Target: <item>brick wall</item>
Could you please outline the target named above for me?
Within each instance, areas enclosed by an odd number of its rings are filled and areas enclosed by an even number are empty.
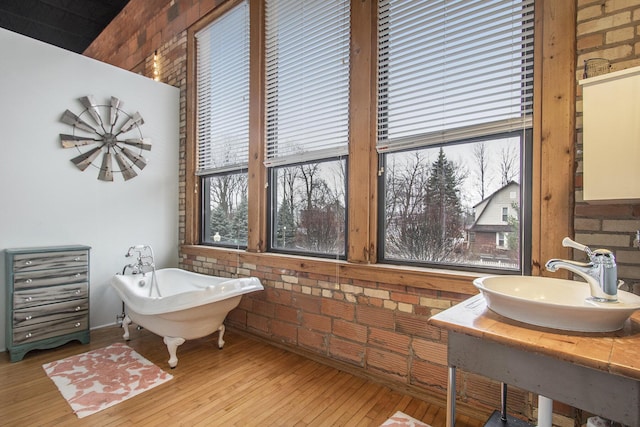
[[[241,261],[241,255],[222,254],[216,258],[201,257],[181,250],[181,267],[219,276],[252,275],[261,279],[266,288],[265,292],[243,298],[240,307],[229,314],[228,323],[232,326],[286,346],[329,359],[404,387],[415,387],[443,398],[446,390],[446,333],[425,324],[428,317],[468,297],[469,295],[426,290],[405,285],[341,278],[331,271],[321,274],[309,273],[303,268],[286,270],[270,264],[268,256],[260,264]],[[153,54],[158,52],[160,80],[181,89],[179,240],[183,244],[185,233],[185,164],[186,76],[186,29],[217,6],[223,0],[131,0],[124,10],[87,50],[86,55],[147,76],[153,76]],[[577,0],[577,83],[585,58],[604,57],[611,60],[614,70],[640,65],[640,0]],[[633,235],[640,226],[640,205],[590,205],[582,201],[581,147],[581,93],[578,87],[577,112],[575,236],[576,240],[594,247],[606,247],[615,250],[620,266],[620,275],[636,293],[640,293],[640,251],[633,247]],[[458,400],[490,411],[499,407],[500,385],[483,377],[458,371]],[[510,387],[509,412],[534,417],[535,396]],[[577,410],[555,402],[554,411],[565,416],[556,418],[555,422],[561,425],[574,425],[570,418],[585,419]],[[581,254],[575,253],[576,259],[582,259]]]
[[[589,204],[583,201],[582,192],[582,91],[578,85],[576,105],[577,117],[577,132],[576,151],[577,167],[575,180],[576,200],[574,222],[575,240],[594,248],[603,247],[614,251],[617,259],[619,278],[625,281],[625,288],[640,295],[640,250],[634,246],[635,231],[640,229],[640,205],[628,204]],[[640,66],[640,0],[577,0],[577,70],[576,81],[583,78],[584,60],[592,58],[607,58],[611,64],[611,72],[633,67]],[[584,260],[584,253],[578,252],[574,254],[575,259]]]
[[[341,277],[335,272],[324,274],[311,273],[300,269],[282,269],[276,257],[271,264],[268,257],[260,266],[243,260],[244,256],[236,253],[221,254],[216,259],[190,254],[188,250],[181,254],[181,265],[186,269],[206,274],[226,277],[250,275],[261,279],[266,292],[245,295],[238,308],[231,312],[225,321],[228,325],[283,345],[339,362],[348,367],[415,392],[426,392],[444,399],[447,387],[446,332],[426,324],[429,317],[469,297],[465,294],[450,293],[397,284],[402,278],[390,283],[366,281]],[[500,405],[500,384],[483,377],[458,370],[458,400],[480,408],[487,414]],[[530,394],[511,386],[509,401],[509,412],[533,416]]]

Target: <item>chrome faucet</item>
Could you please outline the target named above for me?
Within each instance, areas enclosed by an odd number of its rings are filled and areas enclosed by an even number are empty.
[[[131,246],[126,253],[125,257],[132,257],[136,251],[137,253],[137,259],[136,263],[129,264],[124,268],[131,268],[133,274],[145,274],[144,267],[150,267],[151,269],[155,269],[154,259],[152,247],[148,245],[137,245],[135,246]]]
[[[591,299],[600,302],[617,302],[617,295],[618,284],[617,275],[617,268],[614,256],[612,252],[606,249],[597,249],[592,251],[589,247],[578,243],[565,236],[562,242],[563,247],[571,247],[585,252],[589,258],[590,262],[586,263],[569,260],[551,259],[547,262],[545,266],[548,271],[554,272],[560,269],[565,269],[582,277],[590,287]]]

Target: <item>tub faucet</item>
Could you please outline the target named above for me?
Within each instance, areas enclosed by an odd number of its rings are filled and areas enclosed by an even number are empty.
[[[560,269],[565,269],[580,276],[585,279],[590,287],[591,299],[600,302],[617,302],[617,290],[619,285],[617,278],[617,268],[614,256],[612,252],[606,249],[597,249],[592,251],[589,247],[578,243],[565,236],[562,242],[563,247],[571,247],[585,252],[589,258],[590,262],[586,263],[569,260],[551,259],[547,262],[545,266],[548,271],[554,272]]]
[[[144,268],[148,267],[155,271],[155,265],[154,260],[153,249],[148,245],[136,245],[130,247],[124,257],[130,257],[134,256],[134,252],[138,253],[136,262],[125,266],[125,271],[127,268],[131,268],[133,274],[137,274],[141,273],[145,275]]]

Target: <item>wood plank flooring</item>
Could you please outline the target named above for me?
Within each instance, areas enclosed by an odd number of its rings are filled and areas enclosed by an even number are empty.
[[[222,351],[217,349],[217,335],[184,343],[178,350],[178,367],[172,370],[167,365],[168,354],[161,338],[146,331],[133,331],[129,345],[142,355],[173,375],[173,380],[117,405],[79,420],[42,369],[42,364],[121,341],[122,329],[114,326],[93,331],[89,346],[73,342],[52,350],[31,350],[21,362],[10,363],[7,352],[0,356],[0,424],[4,426],[272,426],[378,426],[394,413],[399,410],[435,427],[445,426],[445,408],[393,390],[383,385],[336,369],[296,354],[231,331],[225,335],[226,345]],[[483,422],[458,414],[456,427],[481,427]]]

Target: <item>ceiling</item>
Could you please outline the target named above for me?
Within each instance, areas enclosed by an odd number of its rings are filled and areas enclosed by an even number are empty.
[[[130,0],[0,0],[0,27],[81,54],[123,8]]]

